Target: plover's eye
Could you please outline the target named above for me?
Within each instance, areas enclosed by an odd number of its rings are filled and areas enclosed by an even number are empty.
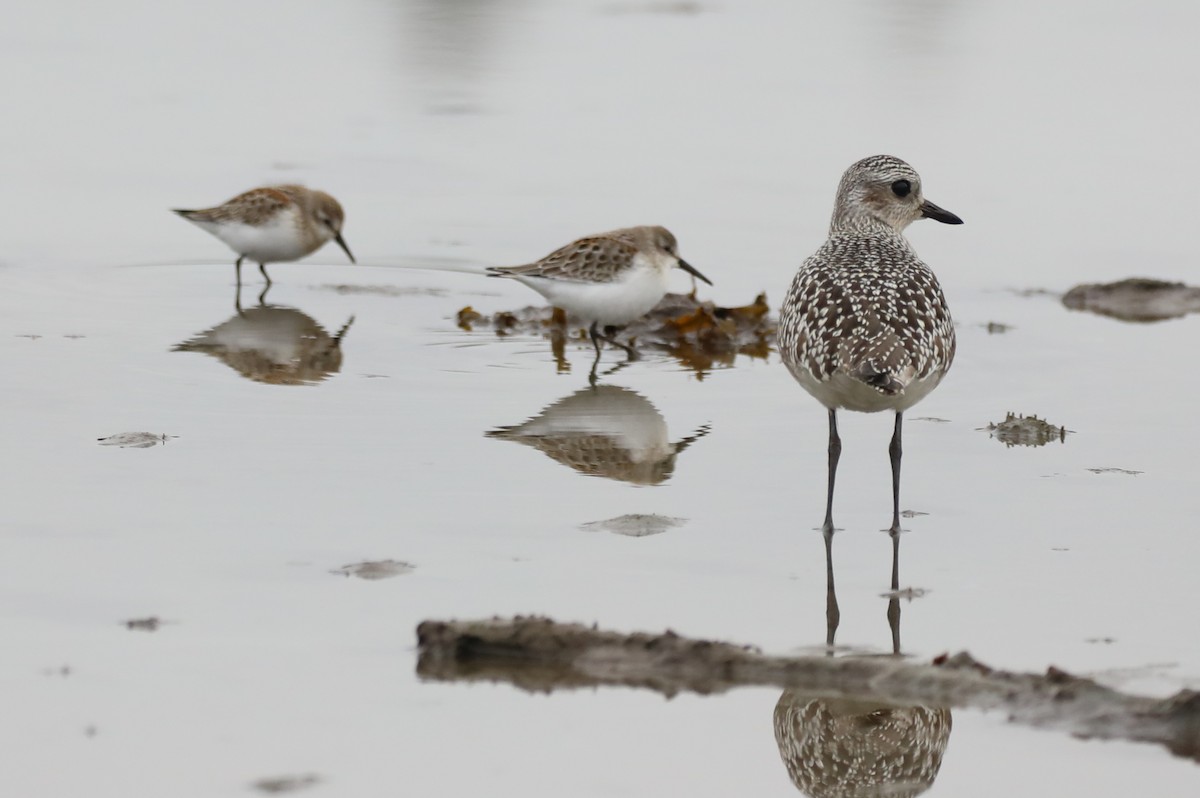
[[[894,182],[891,187],[894,194],[900,197],[906,197],[911,191],[910,181],[901,179]]]

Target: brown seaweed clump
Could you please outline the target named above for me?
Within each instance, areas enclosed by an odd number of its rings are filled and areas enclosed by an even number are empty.
[[[637,350],[664,353],[701,376],[714,369],[732,367],[738,355],[766,360],[775,344],[776,320],[771,316],[765,293],[760,293],[751,304],[730,307],[720,306],[711,301],[697,299],[693,294],[667,294],[648,314],[618,330],[617,337]],[[468,306],[456,313],[456,324],[465,331],[491,327],[499,337],[517,334],[544,336],[550,339],[562,371],[566,370],[562,349],[568,340],[591,348],[585,327],[568,318],[560,309],[544,306],[530,306],[514,311],[503,311],[487,316]]]

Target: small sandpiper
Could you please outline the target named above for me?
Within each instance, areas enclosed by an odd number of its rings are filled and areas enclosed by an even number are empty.
[[[542,294],[550,303],[590,324],[589,331],[596,353],[592,374],[593,381],[600,354],[600,339],[615,343],[611,337],[602,335],[602,327],[625,325],[650,311],[667,293],[670,269],[677,267],[710,285],[711,281],[678,256],[676,237],[662,226],[640,226],[620,229],[579,239],[528,265],[488,268],[489,276],[513,278]]]
[[[235,265],[237,284],[241,285],[240,268],[244,258],[257,262],[267,285],[272,283],[265,267],[267,263],[294,261],[313,252],[330,240],[334,240],[354,263],[355,260],[341,234],[345,215],[340,204],[327,193],[296,185],[282,185],[251,189],[216,207],[198,210],[173,209],[175,213],[192,222],[223,241],[239,255]]]
[[[924,199],[919,175],[903,160],[882,154],[853,163],[840,180],[828,241],[799,268],[782,308],[779,327],[779,346],[784,363],[800,385],[828,409],[829,428],[827,505],[823,533],[833,534],[832,506],[836,469],[841,449],[836,420],[838,408],[863,412],[895,411],[895,427],[889,450],[892,470],[893,503],[892,534],[898,534],[902,414],[934,389],[949,369],[955,353],[955,333],[946,301],[934,273],[919,259],[901,232],[913,221],[926,217],[948,224],[962,224],[961,218]]]

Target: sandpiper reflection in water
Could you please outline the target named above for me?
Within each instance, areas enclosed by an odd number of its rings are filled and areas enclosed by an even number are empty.
[[[342,342],[353,321],[353,316],[332,336],[314,318],[295,308],[262,304],[247,310],[238,310],[231,318],[172,347],[172,352],[202,352],[216,358],[247,378],[262,383],[280,385],[311,385],[322,381],[340,370],[343,361]]]
[[[619,386],[599,385],[583,389],[551,404],[534,417],[519,425],[498,428],[486,433],[488,437],[514,441],[536,448],[552,459],[586,475],[603,477],[638,485],[658,485],[673,475],[676,457],[694,442],[708,433],[709,427],[702,426],[689,436],[671,443],[665,419],[652,403],[637,393]]]
[[[784,690],[776,705],[773,714],[775,738],[781,757],[796,788],[813,798],[864,798],[868,797],[911,798],[929,789],[939,772],[952,727],[952,715],[948,707],[903,705],[856,699],[819,696],[796,690]],[[832,657],[839,618],[832,557],[832,531],[823,535],[826,555],[826,652]],[[892,533],[892,564],[887,613],[892,642],[892,656],[900,655],[899,533]]]

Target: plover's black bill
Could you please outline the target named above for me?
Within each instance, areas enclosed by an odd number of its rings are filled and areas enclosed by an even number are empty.
[[[678,259],[678,267],[711,286],[714,284],[709,279],[685,261],[681,259]]]
[[[922,217],[933,219],[940,222],[948,224],[963,224],[963,220],[955,214],[946,210],[925,199],[921,206],[921,211]]]

